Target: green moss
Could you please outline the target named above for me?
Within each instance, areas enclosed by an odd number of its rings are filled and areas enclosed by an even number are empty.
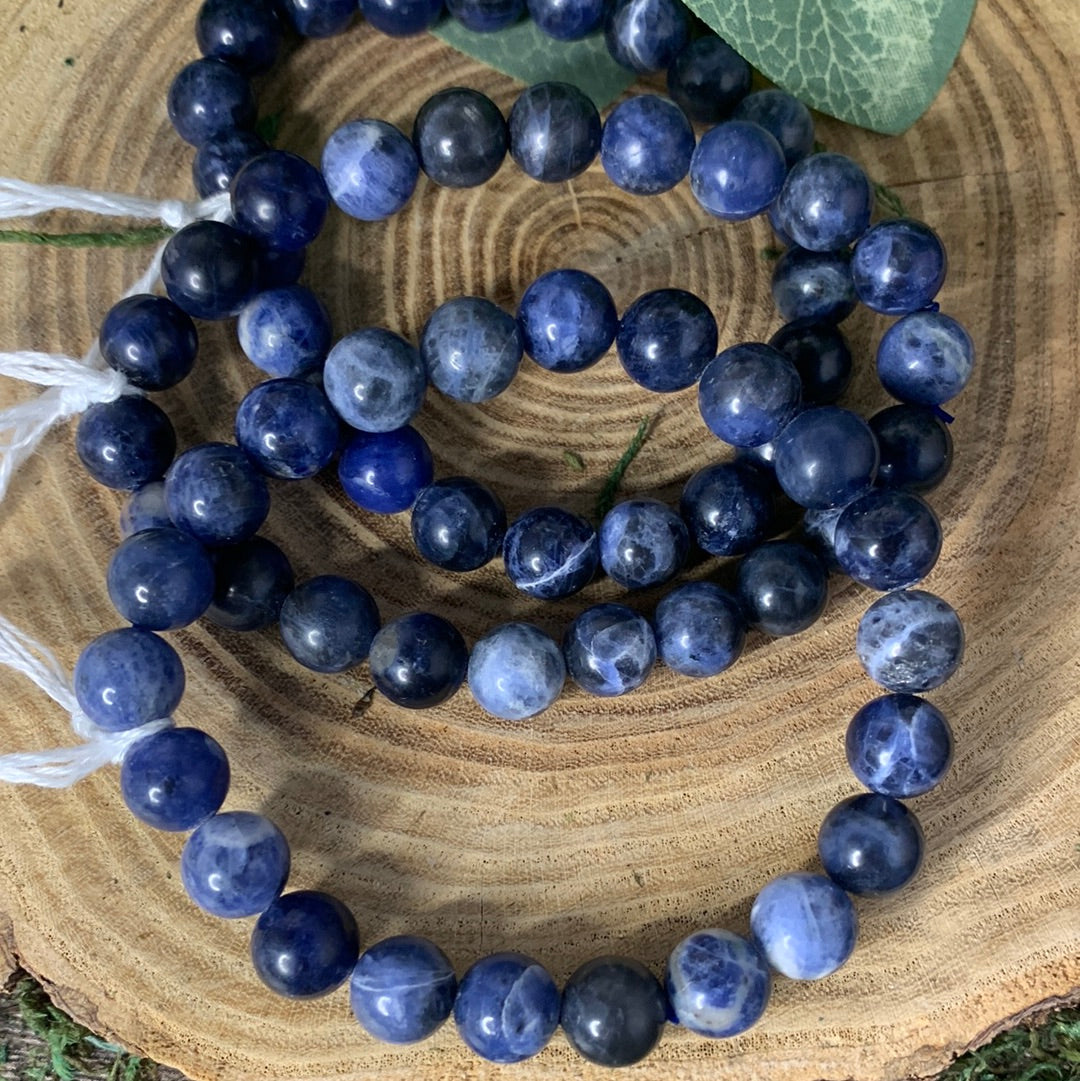
[[[1080,1076],[1080,1009],[1066,1009],[1053,1014],[1036,1028],[1020,1027],[1003,1032],[986,1046],[962,1055],[939,1076],[938,1081],[1051,1081],[1076,1081]]]

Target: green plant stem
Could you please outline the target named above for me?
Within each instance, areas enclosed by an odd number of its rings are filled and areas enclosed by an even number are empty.
[[[599,519],[603,518],[612,507],[616,493],[627,470],[642,448],[648,436],[650,428],[657,415],[642,418],[632,439],[624,452],[605,480],[597,499],[596,514]]]

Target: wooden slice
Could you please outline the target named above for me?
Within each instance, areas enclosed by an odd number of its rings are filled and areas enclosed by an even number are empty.
[[[645,1069],[652,1078],[890,1079],[931,1072],[1010,1016],[1048,998],[1075,1001],[1080,984],[1078,662],[1080,332],[1077,23],[1068,0],[983,1],[954,71],[930,112],[902,138],[883,138],[820,119],[820,141],[853,156],[944,236],[951,263],[942,306],[969,326],[978,348],[977,374],[955,405],[956,468],[932,499],[945,527],[944,555],[926,583],[960,610],[970,639],[963,670],[931,698],[950,716],[958,741],[954,767],[942,787],[913,802],[929,842],[919,879],[897,896],[858,902],[861,942],[847,966],[817,985],[779,979],[766,1018],[742,1038],[710,1043],[671,1027]],[[177,720],[206,728],[228,748],[235,778],[226,807],[259,809],[280,823],[293,845],[293,886],[330,889],[355,910],[365,943],[405,930],[430,936],[463,968],[487,952],[513,947],[538,957],[560,981],[596,953],[630,953],[660,973],[668,950],[691,930],[716,925],[744,932],[753,895],[776,873],[816,866],[816,828],[832,804],[859,789],[844,760],[842,737],[850,715],[877,692],[853,656],[854,626],[873,595],[838,579],[826,617],[794,640],[752,639],[743,660],[725,676],[699,683],[658,668],[642,691],[611,702],[572,689],[543,717],[517,726],[493,721],[463,691],[443,708],[416,714],[367,698],[367,671],[320,677],[293,664],[272,631],[242,637],[201,623],[170,637],[185,658],[189,687]],[[0,944],[88,1025],[197,1078],[504,1077],[466,1052],[450,1024],[420,1047],[377,1046],[351,1019],[344,992],[301,1004],[277,999],[260,985],[247,959],[251,921],[215,921],[187,901],[176,868],[183,838],[142,827],[123,807],[112,767],[66,791],[0,788]],[[705,217],[684,185],[662,198],[623,198],[595,165],[570,185],[537,186],[508,163],[486,188],[462,193],[421,182],[409,208],[385,224],[360,224],[335,213],[311,256],[307,279],[327,300],[338,332],[380,323],[414,339],[435,304],[459,293],[481,294],[511,308],[535,274],[568,264],[599,274],[622,308],[644,290],[673,285],[701,294],[717,314],[723,346],[773,333],[765,222],[728,226]],[[0,46],[2,171],[32,180],[188,198],[192,152],[172,134],[162,105],[171,75],[196,53],[190,29],[197,5],[91,0],[58,6],[18,0]],[[628,382],[612,354],[584,375],[556,378],[527,361],[510,391],[489,405],[465,408],[431,392],[418,424],[434,449],[438,473],[476,475],[498,488],[513,513],[544,500],[587,511],[642,416],[654,416],[650,438],[625,478],[624,491],[675,499],[689,474],[725,452],[702,428],[693,390],[657,398]],[[63,425],[18,475],[0,515],[0,610],[71,665],[87,640],[118,623],[102,584],[121,500],[82,474]],[[358,513],[331,476],[312,484],[276,484],[267,533],[292,556],[299,576],[333,572],[354,576],[375,592],[385,619],[418,605],[452,618],[470,640],[507,618],[531,619],[556,634],[584,604],[618,595],[608,582],[548,607],[515,594],[497,565],[458,577],[421,565],[409,542],[407,518]],[[304,44],[259,91],[263,113],[282,113],[279,144],[315,159],[333,128],[356,116],[383,117],[407,130],[427,94],[456,83],[479,87],[507,110],[520,87],[428,38],[394,42],[359,26],[342,38]],[[0,334],[4,347],[82,353],[110,305],[143,269],[151,250],[67,250],[0,246]],[[235,404],[260,376],[238,351],[229,325],[205,326],[196,374],[162,399],[184,443],[230,438]],[[4,751],[70,744],[67,718],[20,676],[0,672]],[[848,400],[867,415],[886,404],[871,363],[885,321],[860,312],[845,324],[860,366]],[[517,1078],[597,1077],[559,1035]],[[87,228],[87,219],[55,214],[41,228]],[[4,383],[5,404],[29,392]],[[631,601],[649,612],[655,593]]]

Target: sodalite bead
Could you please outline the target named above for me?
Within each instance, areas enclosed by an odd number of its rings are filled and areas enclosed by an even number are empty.
[[[285,151],[270,150],[248,162],[237,174],[231,187],[233,215],[237,225],[269,248],[290,251],[303,249],[319,235],[330,203],[327,187],[319,171],[302,157]]]
[[[197,147],[210,140],[237,129],[252,128],[256,117],[256,106],[247,78],[235,67],[216,58],[204,58],[188,64],[177,73],[170,86],[167,101],[168,115],[177,133],[187,142]]]
[[[443,12],[443,0],[360,0],[359,8],[363,17],[380,32],[392,36],[407,36],[420,33],[434,24]]]
[[[777,199],[776,209],[779,223],[795,244],[812,251],[837,251],[856,241],[868,228],[873,204],[871,185],[861,167],[849,157],[834,153],[818,153],[805,158],[793,166]]]
[[[897,798],[911,798],[928,792],[943,779],[951,763],[953,751],[953,736],[947,720],[933,704],[909,694],[888,694],[872,700],[855,714],[846,731],[845,747],[848,763],[858,780],[874,792]]]
[[[331,326],[329,316],[321,301],[309,290],[299,285],[290,285],[259,292],[241,311],[237,326],[239,343],[248,360],[273,377],[301,378],[318,369],[326,359],[331,340]]]
[[[940,405],[960,393],[970,378],[974,363],[974,346],[966,330],[954,319],[939,312],[917,311],[899,320],[888,329],[879,343],[876,362],[879,379],[887,391],[900,401],[931,406]]]
[[[250,459],[265,473],[283,479],[300,479],[315,476],[332,460],[339,443],[339,419],[322,390],[305,381],[293,379],[275,379],[258,384],[242,400],[236,414],[235,431],[237,442]]]
[[[269,149],[268,145],[254,132],[240,130],[227,133],[203,144],[196,152],[192,166],[192,178],[200,198],[229,191],[234,178],[248,161]]]
[[[468,651],[460,632],[449,622],[431,613],[413,612],[391,621],[381,628],[372,642],[370,654],[371,677],[379,691],[397,705],[411,709],[422,709],[441,704],[456,692],[465,678],[468,661]]]
[[[356,12],[357,6],[355,0],[275,0],[279,11],[290,23],[297,33],[305,37],[317,38],[335,36],[347,30]]]
[[[364,1029],[377,1039],[396,1044],[414,1043],[430,1036],[448,1017],[453,1007],[458,985],[452,964],[444,953],[428,939],[412,935],[401,935],[385,939],[372,945],[362,953],[350,978],[350,1004],[354,1015]]]
[[[252,296],[256,286],[256,266],[258,247],[253,238],[230,225],[212,220],[203,220],[188,225],[174,233],[165,246],[162,257],[161,272],[162,283],[169,298],[188,315],[198,319],[217,320],[236,316]]]
[[[685,6],[678,0],[618,0],[605,20],[605,38],[608,50],[617,63],[639,73],[659,71],[667,68],[684,46],[689,36],[690,16]]]
[[[232,811],[217,814],[203,822],[186,842],[181,855],[181,880],[190,898],[209,914],[225,918],[237,918],[255,915],[265,910],[283,889],[290,869],[290,851],[284,835],[270,820],[252,812]]]
[[[851,257],[848,251],[826,252],[812,252],[799,247],[790,247],[776,263],[771,280],[771,291],[778,310],[785,320],[807,320],[836,323],[846,318],[855,309],[856,297],[851,275]]]
[[[602,24],[606,6],[604,0],[526,0],[529,15],[543,33],[558,40],[569,41],[583,38]]]
[[[462,1040],[476,1053],[489,1061],[506,1064],[520,1062],[536,1054],[546,1046],[558,1025],[561,1001],[559,992],[552,977],[538,962],[520,953],[506,952],[487,956],[474,963],[462,978],[453,1010],[455,1023]]]
[[[173,523],[168,513],[165,497],[164,481],[156,480],[142,485],[130,493],[121,511],[119,522],[121,537],[125,539],[130,536],[145,529],[173,527]]]
[[[598,533],[602,566],[614,581],[628,589],[639,589],[667,581],[676,574],[685,562],[689,549],[689,535],[686,524],[679,515],[664,503],[653,499],[633,499],[618,503],[605,515]]]
[[[779,351],[765,344],[752,342],[731,346],[712,360],[703,372],[698,390],[699,409],[707,427],[717,437],[734,446],[752,447],[774,440],[794,416],[800,403],[801,386],[798,374],[790,361]]]
[[[692,41],[683,47],[667,70],[667,89],[672,98],[692,120],[713,123],[726,117],[748,92],[751,84],[751,66],[725,41],[713,33]]]
[[[281,549],[264,537],[256,536],[247,541],[218,550],[213,555],[215,578],[214,597],[205,617],[216,625],[239,631],[251,631],[270,625],[277,620],[285,598],[294,588],[294,575],[289,561]]]
[[[204,55],[224,60],[248,75],[260,74],[270,69],[276,60],[281,41],[282,29],[273,5],[265,0],[204,0],[196,19],[195,34],[200,50]]]
[[[506,122],[497,106],[486,96],[469,88],[453,87],[429,97],[416,115],[412,135],[420,166],[431,180],[444,187],[464,188],[482,185],[497,172],[506,155],[509,138]]]
[[[603,124],[600,152],[600,160],[605,173],[620,188],[632,194],[643,195],[659,194],[675,186],[687,173],[695,144],[694,134],[686,115],[675,103],[658,95],[638,94],[618,104]]]
[[[97,482],[114,489],[131,490],[162,477],[172,460],[176,445],[175,431],[167,415],[149,399],[135,395],[124,395],[112,401],[94,403],[81,415],[76,432],[76,451],[84,467]]]
[[[389,432],[374,433],[358,432],[344,448],[338,466],[339,479],[348,498],[362,508],[380,514],[398,513],[412,506],[420,492],[432,481],[434,467],[430,449],[421,435],[409,425]]]
[[[725,590],[711,582],[689,582],[671,591],[658,602],[653,621],[659,658],[669,667],[683,675],[698,678],[711,677],[730,667],[741,654],[745,640],[745,623],[737,599]]]
[[[380,220],[390,216],[405,206],[414,191],[419,173],[417,156],[410,141],[393,125],[377,119],[362,119],[342,125],[331,135],[324,148],[322,156],[322,171],[331,197],[341,210],[352,217],[366,221]]]
[[[564,635],[563,650],[569,674],[574,681],[588,693],[602,697],[614,697],[630,692],[645,682],[655,662],[657,654],[655,636],[649,621],[629,608],[618,604],[604,603],[588,607],[573,620]]]
[[[325,574],[302,582],[284,599],[280,611],[280,629],[285,646],[296,660],[309,669],[322,672],[342,671],[358,664],[367,656],[380,623],[380,617],[374,600],[364,588],[349,579]]]
[[[451,16],[455,18],[470,30],[481,33],[494,32],[514,24],[521,18],[525,9],[525,0],[447,0],[447,7]]]
[[[195,326],[191,318],[167,298],[146,294],[139,294],[121,300],[108,311],[99,334],[99,343],[103,357],[112,368],[124,374],[130,383],[139,388],[153,391],[166,389],[180,383],[191,371],[197,354],[198,338]]]
[[[490,400],[508,387],[518,370],[523,350],[521,333],[515,318],[485,298],[463,296],[448,300],[435,309],[422,330],[420,342],[420,353],[431,382],[446,395],[459,401],[474,403]]]
[[[571,179],[584,171],[597,155],[601,139],[601,122],[595,105],[580,89],[567,83],[546,82],[529,87],[519,95],[509,115],[509,144],[511,157],[526,175],[543,182],[555,183]]]
[[[945,280],[947,265],[945,248],[937,234],[923,223],[910,219],[894,219],[881,222],[869,229],[855,246],[852,262],[852,272],[855,289],[861,301],[871,309],[885,314],[900,315],[926,307],[937,294]]]
[[[224,751],[213,738],[195,727],[169,728],[134,742],[124,756],[120,774],[122,798],[131,812],[142,821],[155,828],[177,832],[192,829],[219,809],[227,793],[230,777],[229,765]]]
[[[782,149],[774,137],[759,125],[739,120],[731,120],[719,124],[704,133],[693,154],[690,169],[691,189],[696,199],[711,214],[729,222],[746,220],[764,211],[776,198],[784,183],[786,168]]]
[[[784,636],[798,633],[813,624],[823,611],[827,600],[827,577],[824,567],[812,551],[794,542],[774,541],[761,545],[742,559],[737,568],[736,593],[748,624],[772,636]]]
[[[507,575],[516,587],[531,596],[546,600],[558,599],[578,592],[592,579],[600,563],[598,537],[591,525],[583,518],[562,508],[549,506],[535,508],[523,514],[508,527],[503,546],[503,557]]]
[[[530,623],[507,623],[497,627],[476,643],[469,658],[468,673],[468,688],[482,708],[500,719],[518,721],[538,714],[554,703],[561,693],[566,677],[565,661],[558,645],[545,633]]]
[[[616,339],[619,360],[627,374],[636,382],[654,392],[666,393],[683,389],[697,382],[706,366],[717,353],[717,323],[708,307],[700,298],[684,290],[667,288],[648,292],[638,297],[623,314]]]
[[[743,554],[765,539],[773,517],[774,506],[769,479],[761,470],[742,461],[719,463],[705,467],[693,474],[684,487],[680,503],[681,513],[699,547],[711,555],[723,556]]]
[[[782,150],[789,169],[812,152],[814,144],[814,124],[809,109],[800,101],[790,94],[778,89],[765,89],[746,96],[734,110],[732,118],[758,124],[775,137]]]
[[[935,487],[946,477],[952,465],[953,443],[949,426],[928,407],[900,404],[880,411],[868,420],[878,442],[881,457],[876,483],[884,487],[923,493]]]
[[[517,314],[525,352],[543,368],[558,372],[576,372],[591,366],[605,354],[614,340],[619,324],[617,312],[613,299],[603,283],[591,275],[575,269],[558,269],[543,274],[530,284],[521,298]]]
[[[771,992],[772,976],[765,958],[755,944],[730,931],[709,929],[693,933],[674,948],[667,962],[665,984],[668,998],[678,1023],[699,1035],[712,1038],[730,1037],[751,1027],[764,1012]]]
[[[121,731],[169,717],[181,700],[185,686],[185,674],[179,655],[168,642],[147,630],[135,627],[107,631],[93,640],[82,651],[74,667],[73,686],[80,709],[98,726],[109,731]]]
[[[847,798],[832,808],[823,821],[818,838],[818,851],[826,872],[842,888],[856,895],[875,895],[894,891],[908,883],[917,872],[922,862],[924,845],[923,832],[916,816],[901,803],[887,796],[866,793]]]
[[[883,597],[870,606],[860,621],[856,636],[856,651],[863,666],[872,679],[893,692],[922,693],[941,685],[951,676],[962,660],[964,648],[964,634],[961,621],[952,607],[936,595],[920,590],[898,590]]]
[[[451,477],[435,482],[422,490],[411,511],[411,532],[418,551],[427,560],[442,568],[454,571],[470,571],[487,564],[501,549],[507,523],[505,508],[499,498],[491,489],[468,477]]]
[[[829,323],[801,320],[787,324],[774,334],[768,343],[788,357],[794,365],[802,383],[802,402],[806,405],[821,405],[834,403],[848,387],[852,374],[852,355],[844,336],[837,327]]]

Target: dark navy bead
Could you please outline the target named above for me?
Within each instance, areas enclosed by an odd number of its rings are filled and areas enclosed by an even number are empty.
[[[618,0],[607,16],[604,30],[608,51],[617,63],[639,73],[659,71],[668,68],[685,44],[689,36],[690,16],[686,7],[678,0]]]
[[[615,1067],[631,1065],[647,1056],[659,1042],[667,1015],[666,1001],[660,984],[648,969],[636,960],[624,957],[604,956],[588,961],[574,972],[564,988],[560,1020],[567,1039],[583,1057],[602,1066]]]
[[[396,1044],[409,1044],[425,1039],[443,1024],[453,1008],[458,985],[452,964],[444,953],[428,939],[412,935],[399,935],[377,942],[362,953],[351,976],[349,990],[352,1012],[363,1028],[377,1039]]]
[[[751,83],[751,66],[723,39],[713,34],[709,34],[692,41],[681,50],[667,69],[667,92],[692,120],[713,123],[725,118],[749,91]]]
[[[214,320],[228,318],[237,315],[255,291],[257,246],[251,238],[232,226],[210,219],[189,224],[172,235],[164,248],[161,267],[162,282],[170,299],[187,314],[195,318]]]
[[[359,6],[362,16],[381,33],[391,36],[407,36],[421,33],[436,23],[443,12],[443,0],[360,0]]]
[[[357,9],[356,0],[275,0],[281,12],[300,36],[315,38],[335,36],[347,30]]]
[[[226,755],[218,743],[203,731],[189,727],[167,729],[139,740],[130,747],[123,758],[120,776],[122,797],[129,810],[142,821],[158,829],[179,832],[191,829],[216,812],[224,801],[229,786],[230,772]]]
[[[280,628],[285,647],[299,663],[312,670],[322,672],[340,672],[356,665],[367,657],[380,622],[377,606],[368,591],[351,580],[333,575],[323,575],[303,582],[289,593],[280,607]]]
[[[375,433],[358,432],[345,446],[338,464],[339,479],[347,497],[363,509],[382,514],[396,513],[410,508],[421,491],[432,482],[434,467],[430,449],[421,435],[413,427],[406,426],[389,432]]]
[[[432,564],[452,571],[470,571],[485,565],[500,552],[507,525],[505,508],[496,494],[489,488],[468,477],[451,477],[435,482],[422,490],[413,507],[411,517],[411,533],[419,553]]]
[[[203,443],[180,454],[165,476],[167,507],[176,525],[207,545],[231,544],[247,539],[255,534],[265,519],[269,509],[269,493],[263,478],[238,447],[221,443]]]
[[[394,126],[381,120],[362,119],[340,126],[325,144],[322,157],[322,171],[332,199],[343,212],[365,222],[388,218],[405,206],[414,191],[419,173],[419,165],[416,153],[408,139]]]
[[[856,636],[856,651],[863,666],[872,679],[889,690],[918,694],[940,686],[951,676],[962,660],[964,649],[964,630],[958,615],[949,604],[936,595],[920,590],[901,590],[885,595],[870,606],[860,621]]]
[[[600,158],[603,169],[615,185],[631,194],[642,195],[659,194],[672,188],[687,174],[695,143],[694,133],[685,114],[675,103],[658,95],[638,94],[618,104],[603,123]]]
[[[756,123],[773,135],[781,147],[787,167],[790,168],[812,152],[814,144],[814,124],[809,109],[800,101],[787,92],[777,89],[766,89],[745,96],[732,115],[735,119]]]
[[[277,379],[260,383],[247,394],[238,408],[235,420],[236,441],[250,459],[265,473],[283,479],[301,479],[316,475],[331,461],[338,447],[339,435],[338,418],[322,390],[303,380]]]
[[[774,267],[771,282],[771,291],[779,313],[786,320],[804,320],[834,323],[842,321],[854,310],[856,298],[851,276],[851,254],[845,250],[832,252],[811,252],[799,247],[791,247],[783,254]]]
[[[259,629],[277,621],[283,601],[294,587],[294,576],[290,563],[281,549],[265,538],[256,536],[247,541],[220,549],[213,553],[215,580],[214,598],[205,616],[212,623],[232,630],[247,631]]]
[[[185,674],[179,655],[168,642],[147,630],[135,627],[107,631],[93,640],[82,651],[74,668],[73,687],[80,709],[99,727],[109,731],[122,731],[170,716],[181,700],[185,686]]]
[[[802,388],[802,400],[805,405],[821,405],[834,403],[849,385],[852,374],[852,355],[844,336],[835,325],[810,320],[788,323],[773,335],[769,343],[792,361],[800,377]]]
[[[239,343],[246,356],[260,369],[275,377],[301,378],[319,369],[327,356],[331,340],[331,328],[329,316],[321,301],[309,289],[296,285],[288,285],[257,293],[241,311],[237,326]]]
[[[320,172],[302,157],[282,150],[270,150],[248,161],[236,175],[230,192],[233,215],[238,227],[255,238],[265,247],[278,250],[295,251],[304,248],[320,234],[329,205],[329,194]]]
[[[421,168],[432,181],[444,187],[464,188],[482,185],[497,172],[506,155],[509,138],[507,124],[501,112],[491,99],[475,90],[455,87],[440,92],[427,99],[415,117],[412,139]]]
[[[801,385],[797,371],[787,357],[771,346],[751,342],[730,346],[711,361],[702,374],[698,394],[699,408],[706,425],[717,437],[734,446],[751,447],[774,440],[794,416],[800,404]]]
[[[601,138],[601,122],[595,105],[580,89],[567,83],[546,82],[531,86],[519,95],[509,115],[509,147],[512,158],[527,175],[539,181],[553,183],[568,180],[582,173],[598,154]]]
[[[517,314],[525,352],[544,368],[555,372],[577,372],[592,365],[608,351],[620,325],[613,299],[604,285],[592,275],[573,269],[558,269],[543,274],[529,285],[522,297]]]
[[[259,246],[256,257],[256,292],[258,293],[295,284],[299,280],[306,263],[306,249],[291,252]]]
[[[196,151],[192,167],[193,182],[201,198],[229,191],[236,175],[247,162],[266,151],[269,147],[256,133],[243,130],[229,132],[205,143]]]
[[[657,605],[653,621],[659,657],[669,667],[683,675],[701,679],[715,675],[731,666],[741,654],[745,639],[745,622],[737,600],[725,590],[711,582],[688,582],[665,595]]]
[[[867,230],[873,205],[873,195],[870,184],[861,167],[849,157],[834,153],[818,153],[805,158],[793,166],[777,199],[777,217],[783,229],[798,246],[813,251],[833,251],[841,249],[856,241]]]
[[[146,294],[138,294],[119,301],[107,313],[99,334],[99,343],[102,354],[109,366],[123,374],[131,384],[142,389],[154,391],[170,388],[183,380],[192,369],[198,348],[198,336],[192,319],[167,298]]]
[[[488,33],[498,31],[514,24],[521,18],[525,10],[525,0],[447,0],[447,7],[451,15],[469,30],[480,33]]]
[[[686,524],[679,515],[664,503],[654,499],[638,498],[617,503],[605,516],[598,532],[602,567],[617,584],[629,589],[639,589],[667,581],[677,573],[685,562],[689,549],[689,535]]]
[[[196,19],[195,36],[202,55],[227,61],[247,75],[263,74],[273,66],[281,43],[282,29],[275,10],[267,0],[204,0]]]
[[[665,984],[667,995],[677,1022],[698,1035],[713,1038],[726,1038],[745,1031],[760,1018],[769,1000],[772,984],[772,976],[766,960],[757,945],[730,931],[709,929],[693,933],[674,948],[667,962]]]
[[[137,395],[123,395],[113,401],[93,403],[81,416],[76,431],[75,445],[80,461],[94,480],[110,488],[132,490],[161,477],[171,462],[176,448],[176,436],[168,416],[155,404],[148,399]]]
[[[533,1056],[546,1046],[558,1025],[561,1001],[559,992],[552,977],[538,962],[520,953],[507,952],[487,956],[474,963],[462,978],[453,1010],[454,1018],[460,1036],[470,1049],[488,1061],[504,1064],[520,1062]]]
[[[519,369],[523,349],[521,332],[515,318],[485,298],[465,296],[450,299],[436,308],[423,328],[420,340],[420,352],[431,383],[446,395],[459,401],[474,403],[490,400],[508,387]]]
[[[459,688],[465,677],[468,663],[468,651],[460,632],[446,620],[427,612],[413,612],[386,623],[376,635],[371,647],[370,658],[371,675],[377,689],[394,703],[409,709],[421,709],[436,706],[450,698]]]
[[[564,41],[579,40],[598,28],[602,23],[605,12],[605,0],[526,0],[529,14],[540,30],[550,37]]]
[[[732,120],[721,123],[702,134],[693,155],[690,168],[691,189],[696,199],[711,214],[727,221],[742,221],[760,214],[775,200],[784,182],[786,168],[782,149],[774,137],[762,127],[745,121]]]
[[[800,544],[786,541],[774,541],[761,545],[742,559],[737,568],[736,593],[748,624],[772,636],[793,635],[811,626],[824,610],[827,598],[827,577],[824,567],[814,553]]]
[[[767,474],[758,468],[737,461],[719,463],[702,468],[689,479],[683,490],[680,503],[681,514],[698,546],[710,555],[725,556],[745,553],[766,538],[773,516],[772,486]]]
[[[354,916],[338,899],[319,891],[295,891],[278,897],[260,916],[252,933],[251,952],[253,964],[260,979],[277,994],[295,998],[309,998],[323,995],[338,987],[349,975],[359,955],[359,934]]]
[[[906,316],[892,325],[882,337],[877,353],[877,371],[881,383],[892,396],[903,402],[933,406],[942,404],[961,392],[970,378],[974,362],[974,346],[968,333],[956,320],[939,312],[919,311]]]
[[[538,714],[554,703],[561,693],[566,677],[565,661],[558,645],[545,633],[531,624],[507,623],[497,627],[476,643],[470,655],[467,675],[469,689],[482,708],[500,719],[518,721]]]
[[[232,811],[217,814],[203,822],[185,843],[181,856],[181,879],[188,896],[202,909],[212,915],[224,918],[239,918],[260,914],[278,897],[284,887],[290,868],[290,851],[284,835],[270,820],[253,812]]]
[[[149,482],[132,491],[122,508],[119,521],[121,537],[126,538],[145,529],[168,527],[173,525],[167,510],[164,481],[158,480]]]
[[[695,295],[681,289],[665,288],[646,293],[637,298],[623,314],[616,338],[619,359],[625,371],[637,383],[655,392],[672,392],[693,385],[716,354],[718,336],[715,319],[706,304]]]
[[[876,476],[879,456],[876,440],[868,424],[856,414],[836,406],[823,406],[803,411],[788,424],[776,441],[775,476],[787,495],[801,506],[817,509],[846,505],[869,490]]]
[[[599,546],[597,534],[585,519],[560,507],[546,506],[527,511],[509,526],[504,540],[503,557],[507,575],[516,587],[531,596],[546,600],[558,599],[578,592],[592,579],[599,565]]]
[[[418,350],[394,332],[377,327],[366,327],[352,333],[336,343],[326,359],[323,372],[324,390],[338,416],[353,428],[368,432],[389,432],[407,425],[421,408],[427,386],[427,375]]]
[[[893,219],[881,222],[869,229],[855,246],[851,267],[855,290],[860,300],[871,309],[885,314],[900,315],[915,311],[931,303],[944,282],[947,268],[946,250],[937,234],[923,223],[909,219]]]
[[[869,424],[878,442],[881,457],[876,481],[880,486],[921,493],[931,490],[943,480],[950,470],[953,454],[953,440],[947,424],[931,409],[924,406],[901,404],[884,409],[870,418]]]
[[[197,147],[236,129],[252,128],[256,117],[256,106],[247,78],[236,68],[224,61],[212,58],[204,58],[188,64],[173,79],[168,94],[168,115],[177,133],[187,142]]]
[[[655,636],[648,620],[624,605],[605,603],[591,606],[579,614],[569,626],[564,636],[563,649],[569,675],[583,689],[591,694],[603,697],[614,697],[630,692],[645,682],[655,662],[657,654]]]
[[[944,715],[931,703],[909,694],[895,693],[879,697],[866,704],[853,717],[846,732],[845,747],[848,764],[859,781],[874,792],[897,798],[912,798],[930,791],[944,778],[952,761],[953,741],[951,729]]]
[[[878,895],[899,889],[913,878],[922,863],[924,843],[923,832],[916,816],[901,803],[887,796],[865,793],[845,799],[832,808],[821,825],[818,837],[818,851],[826,873],[842,888],[855,895]]]

